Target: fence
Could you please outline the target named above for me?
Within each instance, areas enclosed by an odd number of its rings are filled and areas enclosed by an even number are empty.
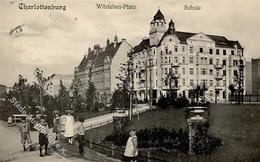
[[[257,154],[257,150],[254,151],[256,152],[252,152],[252,156],[249,154],[242,154],[236,157],[233,156],[233,157],[228,154],[221,154],[221,156],[218,154],[214,155],[210,154],[206,155],[187,155],[187,154],[179,156],[180,155],[175,155],[169,154],[168,156],[174,156],[174,158],[167,159],[167,156],[164,156],[158,154],[156,155],[161,157],[153,157],[154,153],[153,150],[156,151],[156,147],[155,149],[148,148],[146,149],[139,149],[139,154],[137,158],[137,162],[184,162],[182,161],[189,162],[207,162],[212,161],[217,162],[230,161],[245,162],[256,161],[260,160],[260,156],[259,155],[255,156]],[[109,157],[121,160],[123,160],[124,147],[116,147],[115,145],[111,144],[111,146],[101,144],[97,143],[87,140],[85,140],[85,145],[91,149],[96,151]]]
[[[123,160],[123,158],[124,148],[120,147],[116,147],[115,145],[111,144],[111,146],[108,146],[100,144],[93,142],[90,140],[85,140],[85,145],[94,150],[98,152],[106,155],[110,157],[118,159]],[[171,162],[166,160],[154,157],[151,156],[151,149],[139,149],[139,154],[137,158],[138,162]],[[140,154],[141,153],[143,154]]]
[[[240,96],[240,101],[243,102],[260,102],[260,95],[244,95]],[[239,97],[237,96],[239,95],[231,96],[230,94],[229,99],[229,101],[234,102],[238,102]]]

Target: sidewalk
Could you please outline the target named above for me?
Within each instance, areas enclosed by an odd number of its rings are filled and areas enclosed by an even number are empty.
[[[84,125],[85,130],[89,130],[90,129],[99,127],[113,122],[113,117],[116,116],[128,116],[128,111],[124,112],[126,113],[117,113],[119,112],[111,113],[107,114],[91,118],[85,120],[83,125]],[[140,113],[139,114],[144,112],[149,111],[149,105],[145,104],[140,104],[136,106],[138,107],[134,109],[133,108],[133,113],[136,114]]]

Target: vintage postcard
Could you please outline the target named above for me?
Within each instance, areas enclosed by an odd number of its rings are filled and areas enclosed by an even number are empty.
[[[89,0],[0,0],[0,156],[0,162],[57,162],[69,161],[82,162],[117,162],[121,161],[142,162],[260,162],[260,156],[260,0]]]

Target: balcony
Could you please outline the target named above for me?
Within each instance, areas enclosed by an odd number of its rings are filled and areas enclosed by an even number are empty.
[[[216,85],[215,88],[215,90],[222,90],[226,87],[224,87],[220,85]]]
[[[221,64],[216,64],[213,66],[217,69],[222,69],[223,67],[223,65]]]
[[[220,80],[224,78],[223,77],[222,75],[216,75],[214,76],[216,80]]]
[[[174,62],[176,63],[171,63],[171,65],[173,68],[181,66],[180,65],[180,63],[178,63]]]

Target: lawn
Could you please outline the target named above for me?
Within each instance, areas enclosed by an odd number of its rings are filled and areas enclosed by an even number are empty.
[[[158,154],[154,153],[151,155],[158,157],[163,157],[170,161],[260,161],[260,105],[225,105],[219,104],[215,105],[213,103],[210,107],[210,114],[209,119],[210,127],[210,131],[213,135],[222,139],[223,143],[223,147],[219,150],[207,156],[203,156],[173,155],[166,153],[162,153]],[[166,109],[164,110],[156,110],[144,113],[140,115],[140,120],[135,120],[131,122],[129,128],[135,128],[138,130],[146,128],[151,128],[161,126],[168,129],[174,128],[175,130],[181,128],[186,128],[185,109]],[[87,138],[99,143],[108,135],[112,133],[113,129],[113,125],[111,124],[102,127],[86,131],[86,136]]]

